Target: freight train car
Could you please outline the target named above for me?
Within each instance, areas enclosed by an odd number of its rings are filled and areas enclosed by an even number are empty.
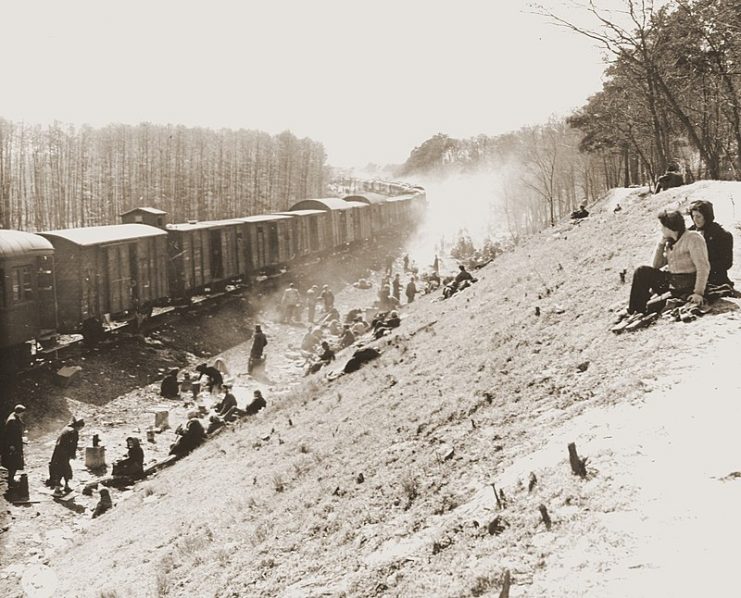
[[[246,248],[240,220],[227,220],[167,225],[169,263],[168,264],[168,277],[170,284],[172,298],[188,297],[207,289],[223,289],[227,283],[240,279],[248,269]]]
[[[30,348],[27,343],[54,332],[56,328],[56,320],[53,281],[53,260],[54,248],[49,241],[35,234],[11,230],[0,230],[0,359],[6,364],[21,362],[30,355]]]
[[[107,316],[114,317],[144,309],[169,297],[167,274],[167,232],[144,224],[122,224],[51,231],[38,234],[53,244],[55,255],[55,277],[58,327],[60,332],[75,332],[81,330],[86,321],[100,324]]]

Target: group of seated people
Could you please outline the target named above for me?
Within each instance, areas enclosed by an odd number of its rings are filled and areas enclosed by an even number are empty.
[[[210,366],[204,363],[195,367],[197,377],[191,378],[190,372],[185,372],[183,380],[179,382],[178,375],[180,371],[178,368],[172,368],[162,381],[160,391],[160,395],[165,398],[174,399],[180,398],[181,393],[192,393],[193,399],[196,399],[202,387],[205,387],[209,393],[220,391],[224,382],[224,375],[228,373],[226,366],[222,358],[218,358],[214,363],[214,365]]]
[[[661,311],[669,298],[682,298],[695,305],[702,305],[706,298],[706,290],[716,287],[732,289],[733,283],[727,275],[733,261],[733,236],[715,221],[713,206],[709,201],[700,200],[692,203],[688,211],[694,223],[687,229],[683,214],[677,210],[660,212],[658,216],[662,232],[662,236],[655,249],[652,266],[637,267],[633,277],[628,308],[621,314],[621,318],[635,314],[645,314]]]
[[[211,434],[228,423],[233,422],[240,418],[256,414],[266,406],[266,402],[260,390],[255,390],[253,400],[242,409],[238,408],[238,403],[234,395],[230,384],[223,384],[224,396],[213,407],[213,413],[209,416],[209,428],[205,429],[199,418],[199,410],[188,411],[186,424],[178,426],[175,432],[177,436],[175,443],[170,448],[170,455],[183,456],[188,454],[202,443]]]

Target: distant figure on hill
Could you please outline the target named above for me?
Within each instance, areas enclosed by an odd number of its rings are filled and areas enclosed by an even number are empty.
[[[253,400],[245,407],[244,414],[249,416],[257,414],[261,410],[266,407],[266,401],[263,396],[260,390],[255,390]]]
[[[614,209],[613,208],[613,213],[618,213],[616,212],[622,211],[622,207],[621,207],[620,203],[617,203]]]
[[[661,211],[658,216],[662,230],[662,236],[656,248],[652,266],[641,266],[634,272],[627,314],[647,313],[647,305],[652,293],[662,295],[670,291],[673,297],[687,296],[689,301],[697,305],[702,304],[710,269],[707,246],[701,234],[695,231],[686,231],[684,218],[679,211]],[[651,311],[660,311],[663,307],[663,302],[654,302],[651,307]]]
[[[407,305],[413,302],[415,298],[417,292],[416,285],[413,278],[410,278],[407,284],[405,289],[405,293],[407,300]]]
[[[394,277],[392,284],[392,293],[394,297],[397,301],[400,301],[401,287],[400,275],[397,273]]]
[[[170,449],[170,454],[182,457],[190,453],[205,440],[206,434],[202,424],[198,419],[198,411],[192,411],[188,413],[188,419],[185,425],[179,425],[175,432],[178,437]]]
[[[162,381],[161,386],[160,395],[166,398],[175,399],[179,397],[180,389],[177,377],[179,372],[178,368],[172,368]]]
[[[713,205],[710,201],[698,200],[691,204],[689,210],[693,223],[689,230],[695,230],[701,233],[705,238],[710,266],[710,272],[707,283],[714,285],[726,285],[735,286],[728,276],[728,271],[733,264],[733,235],[719,224],[715,220]]]
[[[332,350],[327,341],[322,341],[321,346],[322,352],[319,354],[314,362],[310,364],[306,371],[306,375],[315,373],[325,366],[335,360],[335,352]]]
[[[237,406],[237,401],[234,395],[231,391],[232,387],[228,383],[223,386],[224,390],[224,397],[214,407],[217,416],[224,418],[231,410]]]
[[[321,293],[320,298],[323,302],[324,310],[327,314],[334,306],[335,298],[334,294],[331,290],[328,285],[324,285]]]
[[[456,276],[454,280],[454,284],[458,287],[465,282],[472,282],[476,280],[473,277],[466,269],[464,265],[459,265],[459,272]]]
[[[344,324],[341,339],[340,337],[339,348],[342,349],[352,345],[356,340],[354,335],[351,329],[349,324]]]
[[[577,220],[585,218],[589,216],[589,212],[590,211],[586,210],[585,204],[580,204],[579,208],[571,213],[571,220]]]
[[[143,472],[144,453],[141,447],[139,439],[134,437],[129,437],[126,439],[127,451],[127,457],[113,463],[112,476],[121,476],[138,477],[142,476]]]
[[[264,349],[268,343],[266,336],[263,332],[260,325],[256,325],[253,336],[253,340],[250,352],[250,356],[248,362],[248,373],[251,374],[256,366],[261,364],[264,362],[263,353]]]
[[[655,189],[655,193],[672,188],[682,186],[684,183],[684,178],[679,172],[678,164],[672,163],[667,166],[666,173],[659,178]]]

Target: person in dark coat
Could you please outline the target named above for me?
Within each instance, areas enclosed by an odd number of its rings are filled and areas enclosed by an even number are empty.
[[[459,272],[456,276],[454,280],[454,284],[458,287],[465,281],[469,281],[469,282],[473,281],[473,277],[466,269],[464,265],[459,265]]]
[[[253,337],[253,341],[252,346],[250,352],[250,357],[254,359],[261,359],[263,355],[263,351],[268,343],[266,336],[263,332],[260,325],[255,325],[255,331]]]
[[[329,312],[334,306],[335,297],[328,285],[324,285],[321,293],[319,298],[323,301],[324,307],[324,311]]]
[[[578,209],[572,212],[570,217],[575,220],[582,219],[588,217],[589,213],[584,204],[581,204]]]
[[[392,293],[396,300],[400,302],[401,286],[400,276],[397,272],[392,282]]]
[[[260,390],[255,390],[253,399],[246,407],[244,411],[244,415],[253,415],[257,414],[260,410],[266,407],[266,401],[262,395]]]
[[[118,461],[114,462],[111,475],[118,476],[139,477],[143,475],[143,470],[144,454],[139,439],[134,437],[129,437],[126,439],[127,451],[127,457]]]
[[[65,491],[70,492],[69,481],[73,476],[70,460],[76,459],[77,450],[79,441],[79,431],[84,425],[84,420],[78,420],[73,417],[72,421],[63,430],[57,440],[55,446],[49,466],[50,477],[48,483],[49,487],[56,488],[61,485],[61,480],[64,479],[65,483]]]
[[[26,409],[24,405],[18,404],[6,420],[5,424],[1,449],[1,459],[2,465],[8,470],[8,486],[15,483],[14,477],[16,472],[24,469],[23,433],[25,427],[22,416]]]
[[[237,407],[237,401],[234,395],[231,391],[231,385],[225,384],[223,387],[225,392],[223,399],[213,407],[217,416],[224,418],[233,408]]]
[[[715,220],[713,205],[710,201],[702,200],[696,200],[690,206],[689,211],[694,224],[687,230],[695,230],[701,233],[705,239],[707,247],[710,270],[708,284],[717,285],[726,285],[735,286],[728,276],[728,271],[733,264],[733,235],[719,224]]]
[[[659,177],[655,191],[657,193],[672,188],[682,186],[684,183],[684,178],[679,172],[679,167],[675,164],[671,164],[667,166],[665,174]]]
[[[405,289],[405,293],[407,300],[408,304],[413,302],[417,292],[416,286],[413,279],[410,279]]]
[[[352,345],[356,340],[354,335],[348,323],[343,326],[343,333],[339,343],[339,348],[342,349]]]
[[[199,381],[204,376],[206,376],[208,380],[206,385],[209,392],[211,392],[215,387],[218,391],[223,383],[223,377],[220,371],[215,366],[207,366],[206,364],[202,364],[196,367],[196,371],[200,373]]]
[[[175,433],[179,436],[176,441],[170,448],[170,454],[181,457],[186,455],[202,444],[206,437],[206,433],[203,426],[199,420],[197,411],[192,411],[188,413],[188,420],[185,425],[179,425]]]
[[[171,399],[179,398],[180,387],[177,376],[180,371],[176,368],[171,370],[163,380],[161,384],[161,389],[160,393],[163,397]]]

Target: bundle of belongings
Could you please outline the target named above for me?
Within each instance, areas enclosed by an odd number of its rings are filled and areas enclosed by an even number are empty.
[[[688,301],[688,295],[674,297],[670,291],[652,298],[647,305],[647,313],[640,313],[628,314],[626,310],[619,314],[617,323],[610,329],[615,333],[631,332],[649,326],[660,318],[688,323],[703,315],[709,313],[712,309],[712,303],[723,297],[739,297],[738,292],[729,284],[714,285],[709,283],[706,288],[705,296],[706,302],[701,305],[696,305]]]

